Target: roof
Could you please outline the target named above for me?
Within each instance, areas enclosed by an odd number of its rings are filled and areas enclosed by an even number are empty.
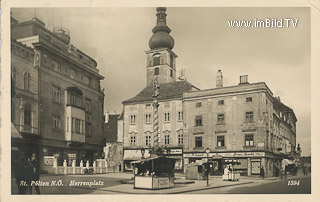
[[[168,156],[163,157],[165,156],[158,156],[156,157],[151,157],[138,160],[129,162],[132,164],[138,164],[146,162],[153,160],[162,159],[172,159],[170,160],[178,159],[182,159],[180,158]]]
[[[275,110],[282,111],[291,112],[297,122],[297,119],[293,110],[294,109],[292,109],[284,104],[279,100],[280,99],[276,97],[275,96],[273,105]]]
[[[186,81],[175,81],[177,82],[165,83],[160,83],[159,86],[159,93],[158,100],[174,99],[181,98],[183,97],[183,93],[192,91],[195,87],[198,90],[200,90],[188,82]],[[141,91],[134,97],[127,100],[123,101],[123,104],[135,103],[139,102],[152,101],[153,97],[152,96],[154,92],[153,85],[150,85],[146,87]]]

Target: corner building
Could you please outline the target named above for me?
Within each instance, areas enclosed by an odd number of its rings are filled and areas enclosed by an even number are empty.
[[[240,161],[241,165],[235,165],[234,169],[242,173],[242,175],[251,175],[260,174],[260,168],[263,167],[266,176],[274,176],[276,168],[280,168],[281,159],[293,157],[293,152],[295,149],[295,131],[296,119],[293,110],[287,107],[275,98],[267,85],[263,82],[248,84],[246,75],[240,78],[240,85],[224,87],[217,82],[217,88],[185,93],[183,99],[185,114],[185,121],[188,140],[188,146],[184,150],[184,158],[189,160],[185,163],[195,162],[206,157],[205,148],[209,148],[211,151],[210,156],[215,165],[212,169],[212,173],[219,174],[223,173],[223,161],[226,159],[235,159]],[[278,126],[274,126],[274,118],[283,113],[278,107],[280,105],[287,110],[285,117],[286,121],[278,119]],[[280,128],[282,124],[291,125],[286,128],[286,133],[279,134],[275,128]]]
[[[78,49],[70,43],[70,35],[68,30],[62,27],[54,28],[53,32],[45,28],[45,23],[34,17],[31,21],[22,22],[12,19],[11,26],[12,50],[13,54],[12,59],[12,72],[16,79],[16,91],[20,92],[14,99],[15,103],[14,106],[15,114],[14,123],[20,127],[19,132],[26,128],[26,123],[30,125],[33,132],[39,141],[37,154],[39,155],[42,169],[45,170],[50,167],[52,163],[46,160],[53,156],[58,159],[58,165],[62,165],[63,160],[67,160],[69,166],[75,159],[78,166],[81,160],[85,161],[89,160],[91,164],[97,158],[101,157],[102,149],[105,144],[103,136],[103,128],[104,94],[101,90],[100,86],[100,82],[104,77],[99,74],[96,61]],[[14,61],[15,57],[15,52],[19,53],[21,48],[16,50],[15,45],[25,46],[22,48],[28,50],[32,56],[30,71],[25,67]],[[32,103],[30,121],[24,120],[30,117],[21,115],[17,101],[22,99],[22,109],[24,105],[24,97],[19,94],[31,93],[34,97],[34,105]],[[25,89],[20,78],[30,78],[29,89]],[[26,77],[26,71],[31,74]],[[20,121],[16,118],[20,116]]]
[[[153,145],[153,108],[152,104],[153,96],[153,80],[157,79],[160,86],[159,99],[159,117],[160,139],[161,145],[167,149],[169,155],[182,158],[176,161],[175,171],[185,172],[188,164],[192,162],[203,161],[207,160],[206,148],[210,149],[209,157],[214,163],[209,172],[213,175],[221,175],[223,171],[224,161],[228,159],[235,159],[240,161],[241,165],[235,165],[234,169],[238,171],[243,175],[259,175],[261,166],[265,169],[265,176],[273,176],[280,165],[282,158],[293,158],[296,142],[296,124],[297,120],[292,109],[281,103],[279,99],[274,97],[272,92],[264,82],[249,84],[247,76],[241,76],[239,85],[224,87],[222,73],[219,69],[216,78],[216,88],[201,90],[185,80],[176,77],[176,62],[177,56],[172,50],[174,46],[174,40],[169,34],[171,30],[166,26],[166,8],[157,8],[157,25],[152,29],[153,34],[148,44],[151,50],[147,51],[147,86],[134,97],[123,102],[123,127],[124,165],[126,170],[131,170],[130,162],[142,158],[141,149],[145,149],[144,157],[150,156],[147,149]]]

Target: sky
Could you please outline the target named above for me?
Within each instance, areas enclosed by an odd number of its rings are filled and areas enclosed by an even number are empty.
[[[311,35],[310,12],[309,8],[256,8],[190,7],[180,8],[170,6],[167,10],[167,23],[171,30],[171,35],[175,41],[175,47],[171,50],[178,55],[177,61],[177,70],[185,69],[187,80],[200,89],[214,88],[217,70],[221,69],[224,81],[224,86],[238,85],[240,75],[248,75],[249,83],[260,82],[265,82],[271,90],[275,96],[280,96],[282,102],[293,109],[298,120],[297,125],[297,143],[299,142],[304,156],[310,155],[311,149],[311,92],[310,75]],[[49,30],[56,26],[61,26],[70,29],[71,43],[97,61],[100,72],[105,78],[100,84],[105,90],[105,111],[121,113],[122,109],[121,102],[134,96],[146,86],[146,56],[145,51],[149,50],[148,42],[152,34],[151,30],[156,25],[156,9],[152,7],[135,8],[113,7],[109,8],[18,8],[12,9],[12,16],[21,22],[29,20],[35,16],[44,22]],[[278,20],[287,18],[299,23],[294,27],[291,23],[288,27],[280,28],[244,28],[230,27],[227,21],[234,20]]]

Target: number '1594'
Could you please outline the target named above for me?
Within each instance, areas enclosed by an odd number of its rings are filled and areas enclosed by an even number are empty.
[[[300,184],[300,180],[289,180],[288,182],[288,186],[299,186]]]

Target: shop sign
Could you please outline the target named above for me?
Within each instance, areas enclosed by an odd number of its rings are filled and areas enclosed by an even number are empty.
[[[232,157],[236,154],[234,153],[218,153],[218,155],[220,155],[224,157]]]
[[[170,186],[169,185],[169,179],[167,178],[159,178],[159,188],[166,187]]]
[[[170,154],[182,154],[182,149],[170,149]]]
[[[53,166],[54,164],[55,157],[53,156],[44,156],[44,164],[49,166]]]
[[[184,157],[203,157],[207,156],[203,153],[189,153],[187,154],[183,154]]]
[[[251,161],[261,161],[261,159],[251,159]]]

